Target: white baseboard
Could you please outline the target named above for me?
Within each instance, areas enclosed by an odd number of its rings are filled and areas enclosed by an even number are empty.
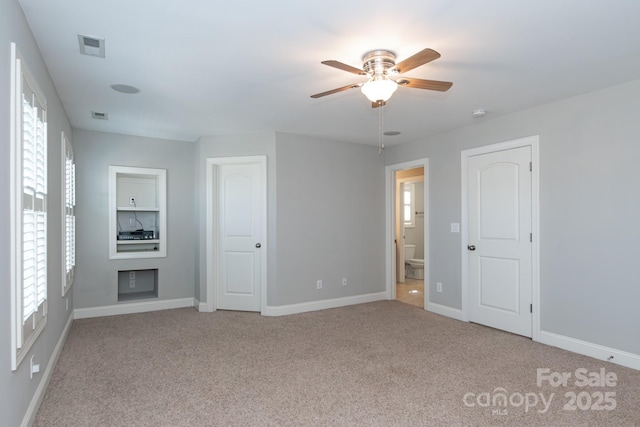
[[[330,299],[294,304],[279,306],[268,306],[260,313],[265,316],[281,316],[321,310],[371,302],[382,300],[386,300],[387,296],[386,292],[378,292],[380,293],[375,293]]]
[[[439,304],[430,302],[427,302],[426,310],[430,312],[452,318],[462,321],[466,321],[464,318],[462,310],[453,308]]]
[[[74,316],[71,312],[60,336],[44,371],[42,379],[38,385],[21,423],[21,427],[27,427],[33,425],[36,415],[44,397],[50,381],[52,374],[67,338],[73,322]]]
[[[557,347],[580,354],[634,369],[640,370],[640,355],[635,354],[615,349],[584,341],[545,331],[540,331],[540,337],[539,342],[545,344]],[[614,358],[610,359],[611,355]]]
[[[208,305],[206,302],[201,302],[197,299],[194,299],[194,307],[200,312],[209,312]]]
[[[179,308],[190,307],[194,307],[194,298],[183,298],[179,299],[152,301],[136,302],[124,303],[116,305],[74,309],[74,318],[79,319],[117,315],[130,314]]]

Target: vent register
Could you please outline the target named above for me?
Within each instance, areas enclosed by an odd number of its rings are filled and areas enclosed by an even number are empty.
[[[103,112],[90,111],[93,119],[102,120],[108,120],[108,114]]]
[[[79,44],[80,52],[83,55],[105,58],[105,40],[103,39],[92,37],[85,35],[78,34],[78,40]],[[91,118],[99,120],[108,120],[108,114],[103,112],[91,111]]]
[[[79,34],[78,33],[78,38],[80,53],[83,55],[105,58],[105,39]],[[126,94],[135,94],[141,91],[136,87],[124,84],[114,84],[110,86],[115,91]],[[98,120],[108,120],[108,112],[91,111],[91,118]]]
[[[84,35],[78,34],[79,45],[81,54],[90,56],[94,56],[102,58],[105,58],[105,40],[103,39],[88,36]]]

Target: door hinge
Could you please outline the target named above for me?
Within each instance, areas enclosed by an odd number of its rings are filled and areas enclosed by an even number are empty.
[[[532,162],[530,162],[529,165],[529,170],[531,173],[532,169]]]
[[[530,233],[530,242],[532,242],[532,233]]]
[[[532,313],[532,304],[530,304],[530,313]]]

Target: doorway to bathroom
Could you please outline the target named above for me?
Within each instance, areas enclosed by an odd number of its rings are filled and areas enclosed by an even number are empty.
[[[387,166],[387,292],[389,299],[395,299],[402,302],[424,308],[428,300],[428,270],[428,181],[427,177],[428,159],[423,159],[394,165]]]

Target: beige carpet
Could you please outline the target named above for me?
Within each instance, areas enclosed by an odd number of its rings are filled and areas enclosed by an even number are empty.
[[[477,325],[444,318],[398,301],[379,302],[278,318],[262,317],[256,313],[220,312],[207,314],[185,309],[75,321],[36,419],[36,426],[280,426],[320,425],[325,426],[369,425],[376,426],[640,426],[640,372],[532,342],[524,338]],[[617,376],[616,385],[578,387],[581,367],[599,377],[603,367],[611,385],[611,372]],[[537,368],[548,369],[551,380],[566,372],[571,375],[565,386],[552,387],[547,380],[537,385]],[[549,403],[546,412],[541,398]],[[578,398],[573,404],[571,392]]]

